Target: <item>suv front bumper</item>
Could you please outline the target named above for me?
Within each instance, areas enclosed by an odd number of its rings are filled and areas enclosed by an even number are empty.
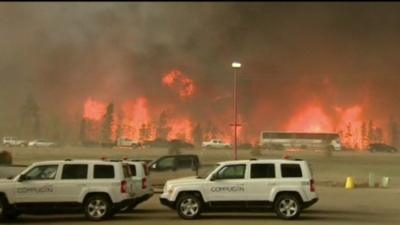
[[[175,205],[174,202],[169,201],[168,199],[162,198],[160,196],[159,200],[160,198],[160,203],[165,206],[166,206],[172,209],[175,209]]]

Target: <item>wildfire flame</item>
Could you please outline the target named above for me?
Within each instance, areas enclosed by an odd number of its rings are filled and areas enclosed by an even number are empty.
[[[101,121],[102,120],[104,115],[105,115],[107,105],[102,102],[93,100],[90,98],[88,98],[84,104],[83,117],[85,119],[97,121]]]
[[[193,80],[188,77],[180,71],[175,69],[171,71],[165,75],[164,76],[162,80],[163,84],[169,87],[178,93],[181,98],[186,98],[193,95],[195,90],[195,86]]]

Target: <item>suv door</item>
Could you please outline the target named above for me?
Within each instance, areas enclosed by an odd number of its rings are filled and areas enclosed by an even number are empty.
[[[85,188],[88,182],[87,177],[88,179],[88,169],[89,171],[88,164],[79,163],[81,164],[64,164],[62,167],[60,180],[56,185],[57,190],[59,194],[59,198],[60,198],[62,202],[79,202],[80,196],[82,193],[82,189]]]
[[[165,156],[167,157],[163,157],[151,164],[149,168],[150,172],[150,176],[152,180],[154,185],[164,185],[164,183],[168,180],[176,178],[176,173],[177,167],[176,160],[176,156]]]
[[[237,164],[233,165],[227,165],[222,167],[213,175],[211,180],[209,180],[206,186],[206,191],[209,201],[213,202],[228,201],[243,201],[247,200],[248,190],[246,179],[246,164]]]
[[[251,163],[250,166],[250,178],[248,184],[248,192],[247,199],[250,201],[266,201],[270,200],[269,197],[272,190],[276,184],[276,180],[275,163]]]
[[[51,164],[49,165],[39,165],[32,168],[24,174],[25,179],[17,182],[16,187],[16,191],[15,195],[17,203],[38,202],[55,202],[59,201],[58,190],[54,187],[57,182],[57,177],[59,166],[55,164]]]

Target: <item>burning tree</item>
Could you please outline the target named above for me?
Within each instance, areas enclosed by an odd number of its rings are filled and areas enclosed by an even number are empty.
[[[201,147],[202,146],[203,138],[203,132],[200,125],[201,124],[197,124],[193,130],[192,136],[193,136],[194,145],[197,147]]]
[[[157,124],[156,133],[156,138],[159,139],[163,140],[167,140],[169,132],[171,131],[171,127],[168,126],[168,117],[166,111],[162,111],[160,114],[159,119]]]
[[[113,119],[114,109],[114,105],[115,104],[111,103],[107,105],[106,112],[103,118],[102,130],[101,135],[101,140],[103,143],[107,143],[112,142],[112,133]]]
[[[36,101],[32,95],[28,96],[20,111],[20,132],[22,136],[31,138],[36,137],[40,135],[40,122],[39,111],[39,107]]]
[[[399,134],[398,125],[396,121],[395,121],[393,117],[391,117],[390,120],[388,129],[389,131],[389,144],[393,146],[398,147],[399,145]]]

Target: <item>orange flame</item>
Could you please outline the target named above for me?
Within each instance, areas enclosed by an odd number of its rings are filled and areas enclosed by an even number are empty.
[[[288,124],[286,129],[287,131],[308,132],[329,132],[333,131],[333,128],[331,120],[322,109],[319,105],[314,105],[314,104],[306,107],[304,110],[300,111],[291,118]]]
[[[193,95],[195,90],[195,86],[193,81],[180,71],[178,70],[172,70],[164,76],[162,80],[163,84],[169,87],[178,93],[181,98],[185,98]]]
[[[90,98],[88,98],[85,103],[84,106],[83,114],[83,118],[91,120],[98,121],[102,120],[104,115],[105,115],[106,109],[106,104],[102,102],[93,100]]]

